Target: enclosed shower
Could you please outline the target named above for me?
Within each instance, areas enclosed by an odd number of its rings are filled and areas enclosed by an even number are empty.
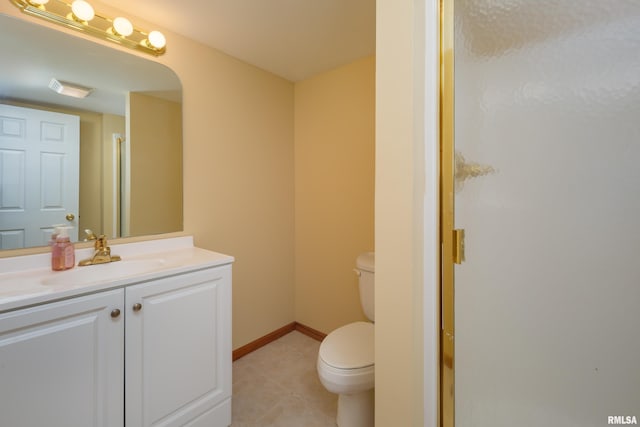
[[[443,35],[451,34],[450,46],[444,45],[453,84],[448,94],[452,109],[450,158],[452,178],[450,184],[453,203],[453,229],[464,229],[464,261],[454,268],[452,309],[450,343],[455,352],[442,362],[450,365],[452,374],[442,390],[444,424],[461,427],[538,426],[595,427],[640,421],[640,1],[460,0],[443,1],[451,16],[443,20]]]

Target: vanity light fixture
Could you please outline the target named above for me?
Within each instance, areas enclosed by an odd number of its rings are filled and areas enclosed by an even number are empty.
[[[117,17],[113,20],[113,24],[111,29],[115,34],[123,37],[127,37],[133,34],[134,29],[132,23],[128,19],[121,17]]]
[[[74,0],[71,5],[71,11],[72,17],[83,23],[87,24],[90,21],[95,17],[95,12],[92,6],[87,2],[83,0]]]
[[[127,19],[123,17],[112,18],[96,12],[87,0],[9,0],[25,13],[63,26],[72,29],[140,51],[157,56],[166,53],[166,37],[158,31],[148,32],[137,28]]]
[[[52,78],[49,84],[49,88],[56,92],[60,94],[77,98],[84,98],[88,96],[94,89],[86,87],[76,84]]]
[[[149,33],[148,40],[148,44],[153,48],[157,49],[161,49],[165,47],[166,45],[166,40],[164,36],[161,32],[157,31],[152,31]]]

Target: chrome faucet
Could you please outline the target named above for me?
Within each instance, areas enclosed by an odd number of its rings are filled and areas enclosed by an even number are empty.
[[[111,255],[110,247],[108,246],[107,241],[105,235],[100,235],[95,241],[94,247],[95,251],[92,257],[88,259],[83,260],[78,263],[78,266],[86,266],[120,261],[122,258],[118,255]]]

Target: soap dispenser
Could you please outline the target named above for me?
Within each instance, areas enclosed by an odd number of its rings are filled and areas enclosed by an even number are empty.
[[[55,271],[60,271],[73,268],[75,264],[75,249],[73,244],[70,240],[68,233],[68,229],[72,227],[57,227],[55,234],[57,234],[56,241],[52,248],[51,268]]]

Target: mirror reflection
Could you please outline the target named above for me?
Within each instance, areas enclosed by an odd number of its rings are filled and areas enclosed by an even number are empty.
[[[46,245],[55,225],[72,226],[71,234],[75,241],[86,240],[86,229],[96,235],[104,234],[111,238],[182,231],[182,92],[180,82],[174,72],[161,64],[25,21],[0,14],[0,50],[6,59],[0,69],[0,250]],[[69,83],[91,89],[85,99],[65,96],[55,91]]]

